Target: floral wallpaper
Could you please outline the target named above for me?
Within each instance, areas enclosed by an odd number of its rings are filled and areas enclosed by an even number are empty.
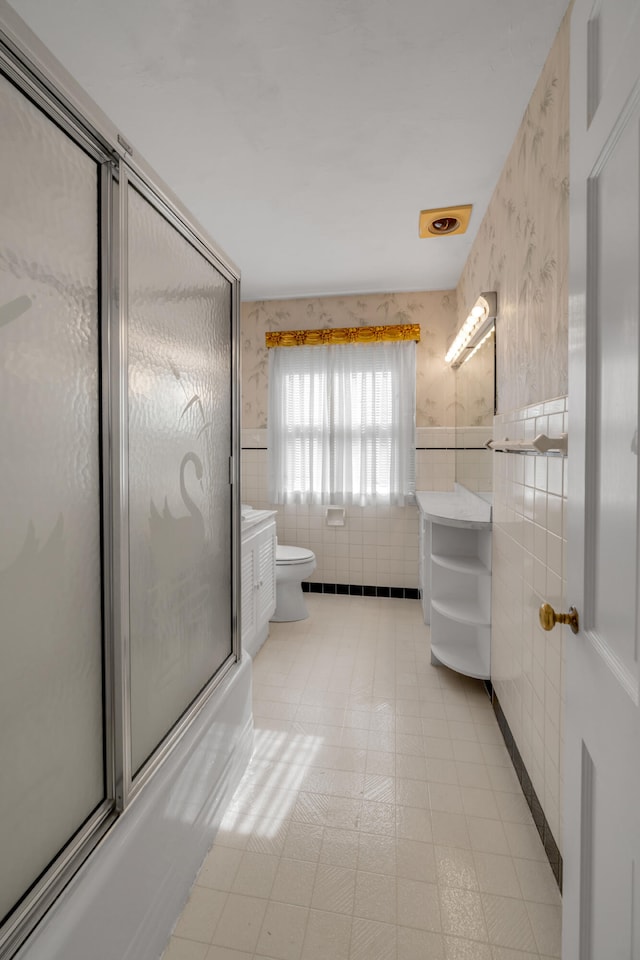
[[[242,363],[242,426],[246,429],[267,427],[268,360],[264,333],[271,330],[304,329],[406,323],[420,323],[421,339],[417,346],[416,425],[420,427],[455,426],[455,374],[444,360],[445,353],[457,327],[456,295],[454,291],[395,293],[248,302],[242,303],[241,316]]]
[[[498,316],[496,336],[497,392],[498,412],[509,411],[534,402],[564,395],[567,388],[569,134],[569,18],[567,14],[548,57],[457,286],[459,320],[463,320],[481,290],[498,291]]]

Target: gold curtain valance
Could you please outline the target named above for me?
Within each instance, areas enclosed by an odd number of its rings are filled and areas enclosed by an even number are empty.
[[[420,341],[420,324],[398,324],[394,325],[349,327],[345,328],[329,328],[302,330],[270,331],[265,334],[266,347],[290,347],[308,345],[319,345],[357,343],[368,343],[380,341],[404,341],[411,340]]]

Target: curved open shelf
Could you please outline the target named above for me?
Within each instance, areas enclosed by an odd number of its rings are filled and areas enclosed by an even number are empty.
[[[436,554],[432,554],[431,559],[433,563],[442,567],[458,572],[484,576],[491,576],[491,570],[477,557],[471,557]]]
[[[479,679],[486,680],[490,679],[489,658],[479,647],[467,647],[461,652],[453,649],[446,645],[431,644],[432,655],[439,662],[447,667],[465,675]]]
[[[421,502],[421,584],[425,622],[430,623],[432,662],[442,664],[462,674],[485,680],[490,678],[491,572],[491,516],[480,522],[478,511],[487,507],[471,494],[448,494],[448,518],[437,517],[435,508],[429,509],[429,503]]]
[[[437,600],[432,597],[431,603],[433,609],[449,620],[473,626],[490,627],[490,618],[483,611],[476,599],[454,598],[449,598]]]

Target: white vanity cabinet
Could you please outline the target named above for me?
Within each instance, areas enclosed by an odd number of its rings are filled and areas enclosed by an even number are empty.
[[[275,610],[276,602],[276,534],[275,511],[255,510],[243,515],[241,546],[241,636],[243,650],[254,657],[268,636],[269,630],[269,621]]]
[[[466,675],[482,679],[490,679],[491,589],[491,506],[483,499],[463,489],[452,493],[419,493],[417,497],[420,508],[421,584],[425,622],[430,623],[432,660]]]

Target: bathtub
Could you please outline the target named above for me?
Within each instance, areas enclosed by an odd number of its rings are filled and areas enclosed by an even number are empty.
[[[225,809],[247,765],[253,747],[253,726],[251,704],[251,659],[247,655],[227,675],[151,781],[110,830],[15,957],[22,960],[158,960],[187,899],[198,870],[215,837]]]

